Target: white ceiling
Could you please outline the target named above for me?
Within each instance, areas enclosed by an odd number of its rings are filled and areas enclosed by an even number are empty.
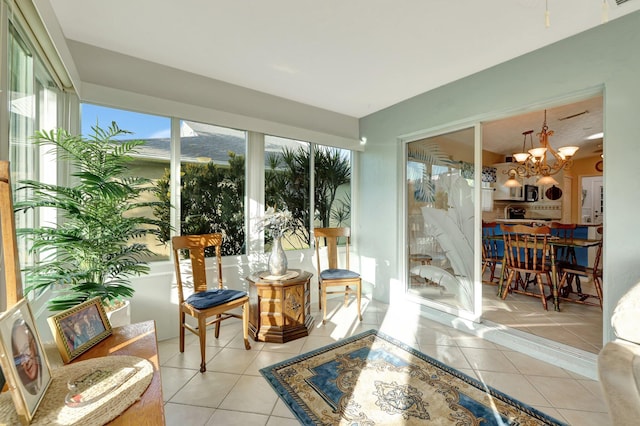
[[[257,1],[222,0],[45,0],[50,2],[66,38],[336,112],[359,118],[404,100],[601,24],[603,0],[548,0],[551,26],[545,29],[545,0],[279,0]],[[620,6],[613,0],[607,0],[609,21],[640,9],[640,1],[632,0]]]

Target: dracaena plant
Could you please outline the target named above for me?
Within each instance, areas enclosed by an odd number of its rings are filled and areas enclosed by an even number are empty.
[[[96,124],[88,137],[74,136],[63,130],[37,131],[34,141],[40,145],[51,146],[59,160],[67,160],[71,171],[70,185],[57,185],[31,180],[21,181],[18,189],[25,200],[15,203],[16,212],[54,208],[57,212],[57,222],[40,227],[19,229],[17,234],[26,236],[30,251],[38,260],[26,269],[26,292],[41,292],[51,288],[52,296],[47,303],[50,310],[57,311],[66,309],[98,295],[107,307],[134,294],[130,281],[132,277],[148,273],[149,267],[146,260],[151,252],[142,239],[148,235],[158,235],[161,223],[156,218],[144,216],[144,209],[152,209],[158,205],[158,201],[143,201],[143,195],[153,190],[152,182],[145,178],[127,173],[129,164],[143,141],[123,139],[131,132],[120,129],[115,122],[105,130]]]

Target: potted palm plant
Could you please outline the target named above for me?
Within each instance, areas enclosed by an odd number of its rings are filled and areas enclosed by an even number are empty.
[[[141,197],[144,193],[153,191],[153,186],[147,178],[127,175],[128,166],[143,140],[122,140],[130,132],[120,129],[114,121],[106,130],[96,125],[88,137],[74,136],[63,130],[40,131],[34,136],[37,144],[51,146],[60,160],[67,160],[71,171],[71,185],[55,185],[29,180],[20,182],[19,191],[25,191],[25,200],[15,203],[16,212],[54,208],[58,213],[57,223],[35,228],[24,228],[16,231],[30,240],[30,252],[37,254],[38,261],[26,268],[25,292],[52,290],[52,296],[48,302],[48,308],[53,311],[64,310],[99,295],[108,311],[113,307],[132,297],[134,292],[129,279],[149,272],[147,260],[151,252],[142,239],[150,234],[159,235],[161,223],[157,219],[143,215],[143,209],[152,209],[161,203],[154,201],[144,201]]]

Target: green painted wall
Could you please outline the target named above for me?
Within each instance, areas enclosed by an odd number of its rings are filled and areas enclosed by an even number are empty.
[[[619,297],[640,278],[640,269],[637,265],[640,257],[640,222],[637,218],[640,207],[639,184],[628,184],[640,181],[640,141],[640,12],[636,12],[575,36],[413,98],[361,119],[359,133],[367,138],[366,150],[359,156],[358,179],[361,183],[357,217],[352,218],[357,227],[360,259],[377,259],[366,279],[373,283],[375,298],[390,301],[401,287],[404,274],[403,261],[392,248],[404,245],[404,231],[397,225],[402,217],[402,154],[397,137],[438,128],[457,123],[503,117],[526,108],[537,108],[561,104],[599,88],[604,91],[605,165],[605,189],[604,316],[605,340],[611,340],[610,316]],[[386,232],[365,232],[376,229]]]

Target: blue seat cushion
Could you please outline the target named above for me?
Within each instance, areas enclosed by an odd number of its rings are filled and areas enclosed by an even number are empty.
[[[189,296],[185,301],[196,309],[205,309],[217,306],[243,297],[247,295],[245,291],[222,289],[214,289],[196,293]]]
[[[334,279],[349,279],[358,278],[361,276],[357,273],[349,270],[343,269],[325,269],[320,274],[320,278],[329,280]]]

